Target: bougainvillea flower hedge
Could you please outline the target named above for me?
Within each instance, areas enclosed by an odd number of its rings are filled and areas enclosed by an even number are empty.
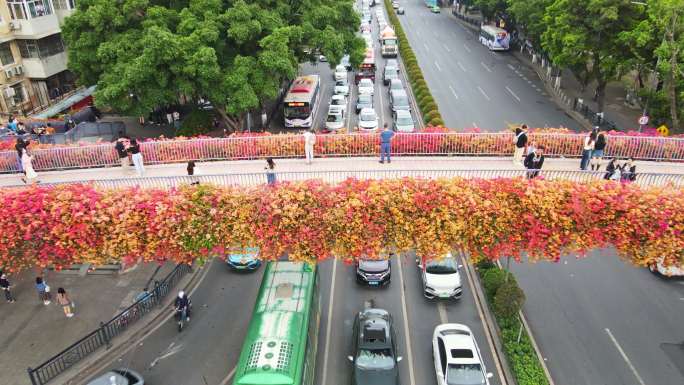
[[[681,264],[684,247],[684,190],[671,188],[641,188],[634,184],[599,181],[581,184],[567,181],[527,180],[518,178],[487,180],[459,179],[437,180],[405,179],[373,181],[351,179],[335,185],[314,181],[248,188],[204,186],[191,186],[170,190],[142,189],[100,189],[87,185],[44,186],[2,191],[0,219],[0,267],[13,273],[34,266],[62,266],[86,262],[101,264],[117,261],[165,261],[184,262],[224,255],[228,247],[259,246],[264,259],[273,259],[287,253],[292,260],[319,261],[334,256],[349,261],[362,256],[376,257],[386,248],[400,251],[415,250],[420,257],[432,258],[454,249],[462,249],[476,259],[528,255],[531,260],[557,260],[565,253],[580,255],[590,249],[614,245],[620,256],[639,266],[663,257],[666,264]]]

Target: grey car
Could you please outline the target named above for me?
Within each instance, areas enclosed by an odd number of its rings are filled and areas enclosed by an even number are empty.
[[[403,358],[396,355],[395,335],[392,317],[386,310],[375,308],[369,308],[357,314],[354,324],[353,336],[354,352],[348,358],[353,364],[352,385],[399,385],[399,380],[398,364]]]
[[[360,94],[357,99],[356,108],[356,113],[359,114],[362,109],[365,108],[373,108],[373,96],[369,94]]]
[[[390,107],[392,112],[395,112],[399,110],[406,110],[410,111],[410,107],[408,97],[404,90],[392,90],[390,93]]]
[[[144,385],[144,380],[142,376],[138,373],[134,371],[127,369],[114,369],[94,379],[87,383],[87,385]]]

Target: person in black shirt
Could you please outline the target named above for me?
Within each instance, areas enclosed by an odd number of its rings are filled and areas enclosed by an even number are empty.
[[[597,172],[600,168],[600,163],[602,159],[604,154],[604,150],[607,144],[606,136],[604,132],[598,132],[594,146],[591,156],[591,170],[596,170]]]
[[[142,176],[145,170],[144,168],[143,159],[140,147],[136,139],[131,139],[130,144],[131,145],[127,148],[127,152],[131,154],[131,157],[136,170],[138,176]]]
[[[515,148],[513,159],[514,164],[521,164],[523,158],[523,154],[527,145],[528,140],[527,131],[528,127],[524,124],[515,130],[515,134],[514,138]]]
[[[120,133],[120,136],[115,145],[115,149],[119,158],[122,168],[124,172],[128,171],[130,164],[128,157],[127,147],[129,146],[128,138],[124,136]]]
[[[533,171],[527,171],[527,178],[530,179],[537,177],[542,167],[544,162],[543,147],[539,147],[527,155],[524,162],[524,166],[529,170],[535,170]]]

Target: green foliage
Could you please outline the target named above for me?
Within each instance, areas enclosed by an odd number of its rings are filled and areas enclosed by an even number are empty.
[[[507,318],[515,317],[521,309],[525,299],[525,296],[522,290],[517,285],[516,281],[509,279],[508,282],[504,282],[497,290],[494,299],[493,308],[496,315],[500,317]]]
[[[431,110],[425,114],[424,117],[424,122],[427,123],[436,118],[440,117],[440,115],[438,111],[436,110]]]
[[[526,38],[532,42],[539,49],[541,36],[547,27],[544,21],[544,17],[547,7],[553,3],[553,0],[507,0],[508,6],[508,10],[513,16],[517,22],[519,27],[525,32]]]
[[[484,17],[490,20],[497,16],[503,14],[506,10],[506,0],[473,0],[471,5],[478,7]]]
[[[211,123],[214,115],[208,111],[200,109],[195,109],[182,120],[181,127],[177,130],[176,135],[190,137],[205,134],[209,132],[211,128]]]
[[[486,258],[481,258],[476,264],[477,269],[480,271],[480,274],[483,274],[484,270],[486,270],[496,268],[496,265],[490,260]]]
[[[353,64],[361,63],[365,43],[355,35],[359,25],[359,17],[352,8],[353,0],[314,0],[293,3],[283,0],[222,1],[218,0],[80,0],[76,11],[64,21],[62,35],[68,47],[68,65],[84,85],[98,84],[94,99],[99,106],[109,106],[120,112],[137,115],[144,114],[157,106],[176,102],[180,94],[192,97],[204,96],[209,99],[219,112],[237,116],[276,96],[282,80],[296,76],[299,63],[310,59],[313,51],[319,50],[335,65],[347,51]]]
[[[499,288],[505,280],[506,272],[503,270],[497,268],[495,269],[490,269],[480,273],[482,276],[482,281],[485,291],[486,295],[488,299],[493,300],[496,293]]]
[[[432,98],[430,97],[427,102],[423,103],[420,104],[421,111],[425,112],[426,111],[436,110],[438,109],[436,104],[433,100],[432,102]]]
[[[441,118],[437,117],[439,118],[435,118],[429,121],[428,124],[430,126],[444,126],[444,122]]]

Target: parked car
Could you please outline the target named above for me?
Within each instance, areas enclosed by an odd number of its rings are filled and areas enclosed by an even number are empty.
[[[410,111],[410,107],[407,94],[405,90],[394,90],[390,92],[390,101],[389,101],[392,112],[396,112],[398,110],[406,110]]]
[[[349,85],[347,79],[345,78],[346,79],[341,79],[336,81],[334,89],[334,94],[340,94],[346,96],[350,95],[349,94]]]
[[[263,262],[258,258],[260,250],[258,247],[247,247],[245,248],[235,248],[230,250],[227,255],[226,262],[230,268],[236,270],[253,271],[259,268]]]
[[[462,284],[459,269],[462,267],[451,253],[449,253],[441,259],[435,259],[423,261],[418,260],[418,265],[421,270],[421,274],[423,286],[423,293],[425,297],[430,299],[439,298],[447,299],[451,298],[458,299],[462,296]]]
[[[345,119],[345,113],[343,109],[338,106],[330,106],[327,116],[325,125],[327,130],[335,131],[340,129],[344,127]]]
[[[400,15],[404,15],[405,13],[405,9],[403,7],[399,7],[397,10],[397,14]]]
[[[390,82],[390,84],[388,90],[388,94],[391,94],[392,91],[397,90],[405,91],[403,85],[403,84],[400,79],[392,79]]]
[[[348,73],[345,66],[341,64],[335,67],[335,70],[333,74],[333,77],[335,81],[343,79],[347,79]]]
[[[399,79],[398,72],[396,68],[395,67],[391,67],[385,66],[383,73],[383,81],[384,85],[389,85],[392,79]]]
[[[441,324],[436,327],[433,334],[433,357],[438,385],[465,384],[476,384],[489,385],[489,378],[493,377],[492,373],[487,372],[478,346],[472,332],[466,325],[458,324]]]
[[[358,124],[359,128],[363,131],[375,131],[378,129],[379,123],[377,114],[373,108],[364,108],[359,112]]]
[[[353,337],[353,354],[347,357],[353,364],[352,385],[399,385],[399,378],[398,363],[402,360],[402,356],[397,356],[395,332],[392,317],[385,309],[369,308],[357,314],[354,322]]]
[[[393,120],[393,130],[397,132],[413,132],[415,129],[415,125],[414,121],[410,112],[405,110],[399,110],[394,113]]]
[[[356,113],[359,114],[363,108],[374,108],[373,97],[372,95],[368,94],[361,94],[357,96],[356,109]]]
[[[346,113],[347,103],[347,99],[344,95],[340,94],[337,94],[333,95],[330,102],[330,106],[336,106],[342,109],[344,113]]]
[[[389,257],[385,259],[365,259],[361,258],[356,260],[356,276],[357,282],[371,286],[383,286],[389,284],[391,279],[391,267]],[[363,110],[361,114],[363,115]]]
[[[374,85],[372,80],[367,78],[361,78],[358,84],[358,93],[361,94],[368,94],[373,95],[374,91]]]
[[[144,385],[144,380],[142,376],[138,373],[132,370],[128,369],[114,369],[103,374],[87,383],[87,385]]]

